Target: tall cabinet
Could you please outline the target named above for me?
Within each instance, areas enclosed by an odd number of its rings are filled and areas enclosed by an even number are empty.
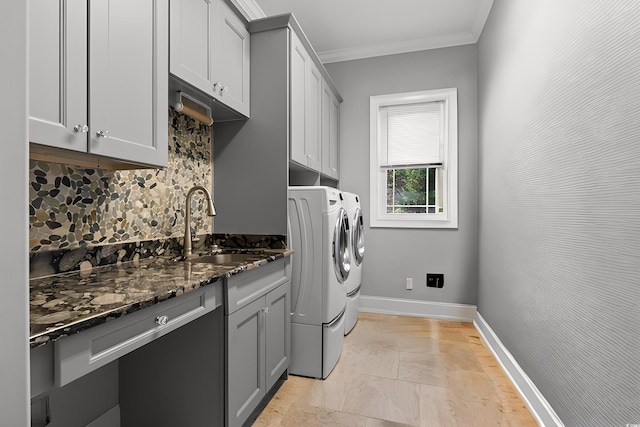
[[[342,99],[301,29],[291,13],[253,21],[249,25],[252,46],[251,53],[252,98],[251,119],[244,123],[221,123],[214,127],[214,151],[216,155],[216,166],[214,170],[214,182],[234,182],[234,187],[216,187],[216,205],[229,207],[226,212],[220,209],[214,220],[215,231],[223,233],[287,234],[287,185],[316,185],[323,184],[337,186],[339,178],[338,152],[339,148],[339,110]]]
[[[29,137],[32,147],[32,157],[65,156],[88,159],[90,154],[126,164],[156,166],[165,166],[167,162],[167,128],[168,0],[63,0],[57,1],[29,0],[29,58],[30,62]]]

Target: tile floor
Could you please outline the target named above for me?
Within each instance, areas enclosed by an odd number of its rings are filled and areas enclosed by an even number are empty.
[[[343,350],[337,366],[326,380],[316,380],[304,377],[290,376],[254,423],[255,427],[270,426],[336,426],[391,427],[414,426],[474,426],[485,427],[504,426],[521,427],[538,425],[506,375],[480,337],[473,324],[412,317],[361,313],[355,328],[345,339]]]

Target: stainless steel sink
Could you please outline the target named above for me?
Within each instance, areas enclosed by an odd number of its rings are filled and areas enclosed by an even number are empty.
[[[233,253],[227,253],[223,254],[215,254],[189,258],[185,261],[192,263],[201,263],[222,264],[226,264],[243,263],[249,261],[255,261],[261,258],[261,254]]]

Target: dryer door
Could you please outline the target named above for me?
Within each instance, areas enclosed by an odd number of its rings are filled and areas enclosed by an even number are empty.
[[[339,212],[334,231],[333,248],[333,254],[335,273],[340,283],[343,283],[348,277],[351,267],[351,260],[349,248],[349,236],[350,232],[347,212],[342,207]]]
[[[360,208],[357,208],[354,216],[353,229],[353,236],[352,247],[354,255],[354,261],[357,267],[361,264],[364,256],[364,230],[362,212]]]

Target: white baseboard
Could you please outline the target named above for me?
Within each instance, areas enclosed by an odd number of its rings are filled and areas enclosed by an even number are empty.
[[[118,404],[111,409],[100,416],[86,426],[87,427],[120,427],[120,408]]]
[[[474,324],[486,344],[500,364],[512,383],[516,388],[540,426],[547,427],[555,426],[564,427],[564,425],[551,406],[528,376],[523,370],[489,325],[479,313],[476,313]]]
[[[471,322],[475,319],[476,309],[475,305],[458,304],[390,298],[361,295],[359,311],[386,314],[433,318],[445,320]]]

